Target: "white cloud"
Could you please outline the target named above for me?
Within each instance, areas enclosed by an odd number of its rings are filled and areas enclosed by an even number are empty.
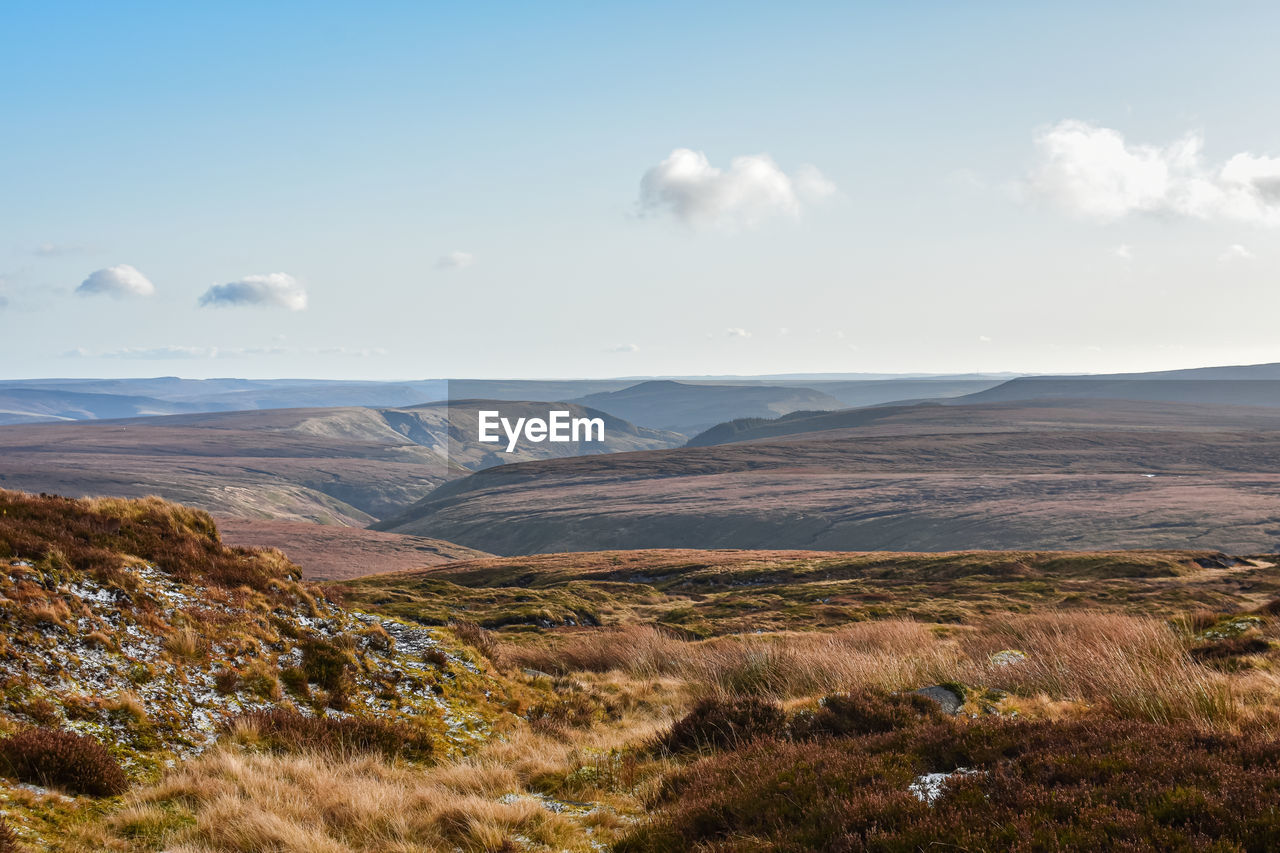
[[[308,297],[304,287],[292,276],[285,273],[272,273],[263,275],[251,275],[237,281],[210,287],[199,299],[200,306],[256,306],[285,308],[292,311],[301,311],[307,307]]]
[[[114,297],[133,296],[152,296],[155,292],[154,284],[133,266],[122,264],[92,272],[77,288],[76,292],[83,295],[106,294]]]
[[[992,338],[986,335],[978,335],[978,341],[980,342],[987,343],[992,342]]]
[[[767,154],[734,157],[727,170],[712,166],[704,153],[679,147],[659,164],[647,170],[641,180],[639,205],[642,211],[669,212],[687,224],[753,227],[774,216],[797,217],[804,205],[832,195],[836,190],[835,185],[813,166],[802,166],[789,176]]]
[[[629,343],[627,344],[623,344],[610,348],[608,351],[620,353],[627,353],[639,351],[639,347],[633,343]]]
[[[1252,260],[1256,258],[1255,254],[1242,244],[1233,244],[1226,248],[1219,257],[1219,261],[1224,262],[1243,261]]]
[[[735,327],[730,327],[725,330],[726,337],[747,338],[751,337],[751,333],[743,328]]]
[[[1133,256],[1133,250],[1131,245],[1127,244],[1121,244],[1112,250],[1113,255],[1123,260],[1132,260]]]
[[[473,254],[466,252],[455,250],[439,258],[435,265],[437,269],[445,270],[462,269],[473,265],[475,258]]]
[[[1202,136],[1192,133],[1164,147],[1128,143],[1119,131],[1069,119],[1037,133],[1035,143],[1040,160],[1023,185],[1031,194],[1045,199],[1074,215],[1106,222],[1141,213],[1209,220],[1229,220],[1280,227],[1280,159],[1241,152],[1217,167],[1204,161]]]

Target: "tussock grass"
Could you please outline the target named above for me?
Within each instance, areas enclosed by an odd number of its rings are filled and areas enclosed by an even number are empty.
[[[174,853],[241,853],[270,850],[280,853],[470,851],[592,851],[596,842],[617,837],[629,824],[617,812],[637,812],[642,798],[653,795],[673,763],[664,757],[637,763],[630,749],[651,741],[673,721],[665,700],[680,689],[679,683],[585,677],[578,687],[591,693],[610,690],[618,707],[626,710],[608,726],[591,725],[545,733],[523,726],[485,744],[477,752],[430,766],[393,759],[374,750],[331,749],[311,743],[289,722],[290,749],[264,752],[240,747],[235,740],[259,741],[264,730],[260,720],[246,720],[231,741],[177,767],[156,784],[128,794],[118,810],[98,824],[85,827],[64,848],[77,853],[105,850],[165,850]],[[545,806],[544,795],[566,801],[564,814]],[[599,804],[593,813],[572,804],[584,800]]]
[[[583,631],[539,647],[504,645],[500,653],[506,663],[552,673],[621,671],[635,677],[672,676],[686,681],[694,695],[723,697],[744,696],[785,699],[870,687],[899,692],[942,682],[1003,690],[1021,697],[1104,706],[1118,716],[1155,722],[1188,721],[1207,728],[1229,728],[1266,716],[1262,692],[1192,658],[1186,641],[1166,621],[1117,613],[1052,611],[1029,615],[1004,615],[945,630],[908,620],[856,623],[838,631],[725,637],[689,642],[647,626]],[[1023,659],[1004,663],[995,653],[1011,649],[1021,652]]]
[[[1161,723],[1186,720],[1208,728],[1238,723],[1244,715],[1243,698],[1230,678],[1195,661],[1178,635],[1162,620],[1104,612],[1048,613],[992,619],[962,637],[961,645],[970,668],[964,673],[973,682],[1024,694],[1042,692],[1056,699],[1072,699],[1109,705],[1119,716]],[[1008,647],[1025,652],[1025,660],[1003,666],[993,665],[991,655]]]

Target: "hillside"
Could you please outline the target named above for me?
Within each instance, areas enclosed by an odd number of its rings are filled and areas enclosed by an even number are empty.
[[[358,580],[343,586],[350,598],[440,621],[462,611],[490,626],[493,659],[554,678],[673,694],[682,684],[694,693],[686,713],[619,746],[618,772],[596,765],[557,784],[596,803],[604,790],[642,799],[644,818],[630,823],[611,848],[617,851],[955,849],[1192,849],[1199,844],[1249,850],[1277,832],[1267,793],[1276,784],[1275,685],[1269,674],[1278,657],[1275,558],[1236,559],[1213,551],[1099,552],[840,553],[685,550],[578,553],[490,559]],[[600,738],[598,726],[573,737]]]
[[[303,570],[304,580],[313,581],[350,579],[364,575],[413,569],[490,556],[484,552],[440,540],[354,528],[311,523],[237,518],[220,518],[216,520],[224,540],[230,545],[275,548],[288,554]]]
[[[1280,379],[1180,378],[1181,374],[1166,378],[1150,378],[1140,375],[1134,378],[1083,377],[1027,377],[1014,379],[1001,385],[953,400],[962,404],[1022,400],[1097,399],[1148,401],[1234,406],[1280,407]]]
[[[791,440],[877,434],[946,434],[955,432],[1076,429],[1145,429],[1167,431],[1216,431],[1227,429],[1268,430],[1280,423],[1280,414],[1268,407],[1227,406],[1142,401],[1067,398],[1057,399],[1003,401],[982,404],[936,401],[923,403],[877,406],[828,412],[799,412],[773,419],[741,419],[719,424],[690,439],[686,446],[693,447],[778,439]]]
[[[506,462],[572,454],[668,447],[680,442],[679,436],[641,428],[606,415],[605,442],[585,444],[522,443],[512,455],[476,441],[475,410],[488,404],[481,400],[393,409],[291,409],[181,415],[120,421],[0,426],[0,485],[32,491],[84,496],[103,495],[141,496],[155,494],[229,516],[313,521],[361,526],[409,505],[443,482],[480,468]],[[551,403],[501,403],[502,409],[512,415],[546,412]],[[555,403],[582,416],[587,410]]]
[[[449,397],[445,380],[429,380],[402,383],[305,380],[183,379],[171,376],[149,379],[57,379],[0,381],[0,411],[32,409],[30,420],[89,420],[190,412],[214,412],[280,408],[365,406],[384,407],[407,406]],[[0,423],[28,422],[5,419],[0,413]]]
[[[105,394],[26,388],[0,388],[0,425],[55,421],[104,419],[170,414],[193,411],[194,407],[183,403],[133,395]]]
[[[693,384],[666,380],[643,382],[621,390],[587,395],[573,401],[582,405],[604,410],[638,424],[688,435],[693,435],[719,422],[739,417],[773,417],[795,411],[844,408],[844,404],[836,398],[807,388],[741,384],[735,385]]]
[[[105,746],[111,757],[53,778],[69,796],[0,779],[7,819],[27,841],[60,839],[62,824],[98,813],[94,798],[158,778],[165,768],[200,754],[241,727],[296,717],[371,720],[363,729],[354,722],[340,724],[333,734],[373,740],[416,759],[468,750],[502,715],[499,704],[485,701],[506,689],[446,634],[340,608],[300,581],[300,570],[277,551],[224,546],[208,515],[154,499],[77,501],[0,491],[0,619],[4,625],[0,654],[0,732],[10,735],[28,728],[85,735]],[[107,790],[93,788],[93,766],[101,766]],[[0,774],[9,759],[0,740]],[[107,766],[115,761],[123,771],[123,780]],[[59,766],[46,759],[47,773]]]
[[[814,548],[842,550],[1081,549],[1201,547],[1248,553],[1271,550],[1280,539],[1274,500],[1280,488],[1280,437],[1272,410],[1083,403],[1071,406],[916,406],[850,415],[864,425],[725,445],[520,464],[477,473],[437,490],[409,510],[379,523],[379,529],[441,538],[500,554],[649,547]]]
[[[896,378],[857,380],[820,380],[801,382],[780,381],[776,383],[793,387],[804,387],[823,393],[840,401],[844,407],[856,407],[880,405],[885,403],[953,398],[971,394],[999,385],[1007,380],[1003,378],[936,377]]]
[[[521,853],[688,849],[690,838],[711,850],[729,833],[754,832],[782,849],[830,849],[861,837],[847,809],[869,808],[895,818],[879,836],[910,850],[941,838],[998,850],[1030,810],[1039,826],[1083,840],[1075,849],[1099,849],[1116,830],[1094,825],[1101,812],[1142,849],[1181,848],[1190,839],[1226,840],[1234,850],[1274,821],[1265,792],[1274,789],[1278,591],[1274,557],[1235,558],[1216,551],[865,553],[794,551],[622,551],[477,558],[315,587],[301,582],[299,568],[278,551],[227,546],[209,515],[158,500],[77,500],[0,491],[0,804],[0,850],[118,853],[504,850]]]
[[[1269,560],[1240,560],[1212,551],[1043,552],[980,551],[943,553],[657,549],[543,554],[515,558],[489,557],[355,579],[341,584],[346,601],[428,624],[443,624],[464,616],[488,628],[518,630],[523,626],[612,625],[649,622],[702,637],[846,625],[870,619],[907,618],[930,622],[951,622],[995,611],[1068,606],[1081,609],[1107,607],[1145,615],[1174,614],[1196,607],[1217,611],[1248,609],[1280,593],[1280,580]]]
[[[531,400],[563,401],[622,390],[636,385],[639,379],[491,380],[461,379],[434,379],[397,382],[290,379],[258,380],[227,378],[197,380],[174,377],[118,379],[58,379],[0,380],[0,423],[102,419],[186,412],[218,412],[281,408],[406,407],[450,399]],[[1003,380],[977,377],[887,377],[867,378],[836,374],[822,377],[739,377],[717,380],[701,379],[680,383],[717,388],[772,387],[827,394],[846,406],[869,405],[898,400],[950,397],[987,388]],[[715,420],[759,414],[758,406],[747,410],[722,412]]]

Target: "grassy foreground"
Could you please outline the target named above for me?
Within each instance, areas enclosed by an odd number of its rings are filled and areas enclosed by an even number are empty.
[[[208,517],[156,502],[72,502],[2,493],[0,553],[10,569],[6,601],[27,595],[25,610],[9,605],[10,655],[82,653],[93,627],[130,664],[187,674],[164,682],[167,706],[143,686],[108,696],[91,719],[68,712],[82,707],[41,680],[8,691],[0,712],[0,790],[11,837],[0,832],[0,850],[241,851],[656,851],[1105,849],[1268,850],[1280,843],[1280,619],[1280,577],[1270,557],[1236,559],[1210,552],[847,554],[791,552],[622,552],[479,560],[320,587],[303,585],[282,555],[220,546]],[[18,736],[41,743],[65,729],[103,742],[122,770],[125,789],[86,786],[83,760],[58,778],[24,778]],[[242,623],[254,627],[257,654],[228,659],[221,634]],[[221,709],[206,738],[182,738],[181,714]],[[956,716],[911,690],[941,685],[963,702]],[[249,670],[275,678],[275,699],[244,686]],[[161,637],[145,649],[129,643],[129,624]],[[234,605],[246,607],[234,620],[214,616]],[[27,615],[39,605],[62,622]],[[114,593],[137,583],[128,605]]]

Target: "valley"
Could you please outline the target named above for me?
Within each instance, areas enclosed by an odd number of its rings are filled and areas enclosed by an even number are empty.
[[[1280,495],[1280,418],[1273,409],[1116,401],[1054,401],[998,404],[891,406],[782,419],[726,433],[727,444],[501,466],[447,484],[413,506],[374,525],[378,529],[437,537],[500,554],[645,547],[810,548],[839,550],[1082,549],[1201,547],[1244,553],[1268,551],[1280,541],[1275,505]]]
[[[347,408],[327,409],[284,409],[181,415],[123,420],[0,427],[0,486],[71,495],[163,496],[231,516],[363,526],[424,496],[438,485],[488,465],[557,455],[669,447],[682,442],[680,436],[635,426],[605,414],[605,441],[561,444],[523,444],[511,455],[479,442],[476,411],[490,404],[483,401],[457,401],[398,409]],[[512,414],[546,413],[545,403],[501,403]],[[597,416],[588,410],[568,405],[576,417]]]

